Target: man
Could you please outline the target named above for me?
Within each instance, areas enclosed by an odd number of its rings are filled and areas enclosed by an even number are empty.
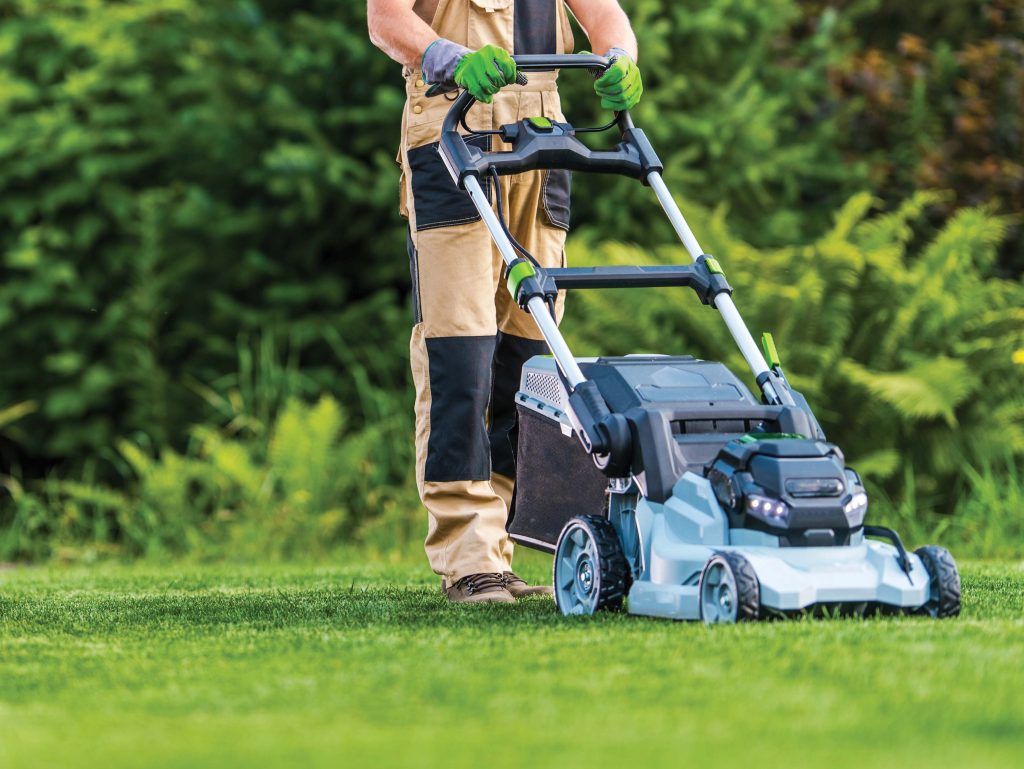
[[[411,342],[411,361],[416,393],[416,468],[418,491],[430,518],[425,550],[448,598],[458,603],[510,602],[523,595],[551,593],[550,587],[530,587],[510,570],[513,547],[505,528],[513,490],[514,452],[509,433],[515,422],[514,396],[524,360],[547,351],[531,318],[516,306],[501,282],[502,261],[469,197],[452,182],[437,151],[441,124],[452,102],[446,96],[426,96],[431,85],[466,88],[479,100],[466,121],[473,129],[491,129],[536,115],[563,121],[554,73],[533,73],[527,86],[515,85],[516,67],[511,54],[572,53],[573,42],[566,4],[586,31],[593,49],[615,57],[615,64],[594,83],[604,108],[631,109],[642,95],[635,36],[617,0],[368,0],[369,34],[375,45],[404,67],[407,96],[399,158],[402,169],[400,209],[409,222],[408,246],[413,284],[415,321]],[[569,173],[564,171],[536,171],[499,180],[512,235],[544,266],[561,266],[569,220]],[[490,136],[471,139],[487,149]],[[494,200],[490,179],[484,187]]]

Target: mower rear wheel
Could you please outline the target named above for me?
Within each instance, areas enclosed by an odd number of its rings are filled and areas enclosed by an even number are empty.
[[[629,570],[617,533],[607,518],[593,515],[576,516],[566,524],[559,537],[554,558],[553,572],[554,592],[556,605],[563,615],[590,615],[600,610],[617,610],[621,608],[626,590],[626,581]]]
[[[727,623],[757,620],[760,615],[760,587],[755,571],[747,559],[737,552],[724,551],[714,554],[705,565],[699,581],[699,610],[701,620],[708,624]]]
[[[961,581],[955,561],[949,551],[939,546],[922,546],[913,552],[922,560],[929,575],[929,596],[927,602],[919,608],[918,612],[938,619],[959,616],[961,607]]]

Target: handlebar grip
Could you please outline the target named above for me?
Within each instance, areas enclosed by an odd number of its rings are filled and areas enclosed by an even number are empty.
[[[458,87],[453,85],[434,84],[426,91],[425,96],[429,98],[458,90]],[[516,84],[522,86],[527,85],[529,81],[525,74],[517,70],[516,80]]]
[[[561,69],[583,69],[605,71],[611,64],[611,58],[593,54],[524,54],[512,56],[518,69],[529,72],[546,71]]]

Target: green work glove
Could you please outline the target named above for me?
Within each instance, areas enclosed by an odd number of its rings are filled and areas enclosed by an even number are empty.
[[[454,82],[468,91],[479,101],[490,104],[493,96],[503,87],[516,82],[517,68],[512,56],[505,49],[492,45],[486,45],[476,51],[466,54],[457,64],[454,73]]]
[[[601,97],[601,106],[606,109],[620,111],[632,109],[640,100],[643,92],[642,80],[639,68],[626,51],[618,48],[611,48],[606,55],[613,58],[613,63],[594,83],[595,92]]]

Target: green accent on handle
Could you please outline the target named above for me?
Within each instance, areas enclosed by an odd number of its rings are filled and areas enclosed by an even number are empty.
[[[713,257],[709,256],[705,256],[705,263],[709,272],[713,274],[719,274],[724,275],[724,271],[719,262]]]
[[[768,332],[764,332],[761,339],[763,348],[767,361],[772,368],[781,367],[781,363],[772,334]]]
[[[508,290],[514,299],[518,299],[518,291],[521,283],[524,279],[537,275],[532,263],[525,261],[513,263],[512,267],[508,270],[507,283]]]
[[[526,119],[538,129],[548,129],[552,128],[552,123],[550,119],[542,116],[530,117]]]

